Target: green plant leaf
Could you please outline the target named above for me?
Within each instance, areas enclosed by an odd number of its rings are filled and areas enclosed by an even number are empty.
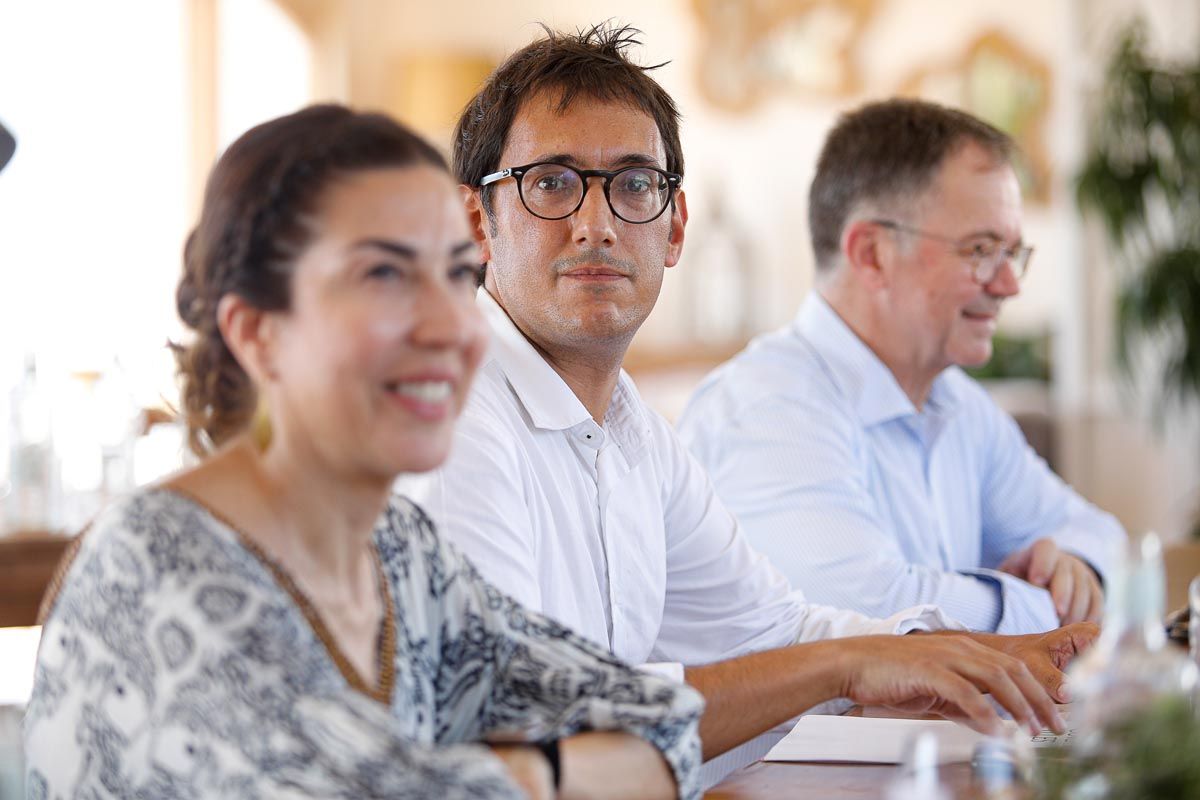
[[[1100,113],[1092,129],[1093,140],[1076,181],[1076,203],[1085,214],[1094,214],[1101,222],[1128,272],[1116,298],[1117,362],[1124,373],[1132,377],[1137,370],[1135,355],[1162,349],[1159,402],[1200,402],[1200,60],[1186,64],[1157,63],[1146,54],[1143,26],[1134,24],[1122,34],[1109,65]],[[1142,342],[1154,343],[1149,351],[1137,346]]]

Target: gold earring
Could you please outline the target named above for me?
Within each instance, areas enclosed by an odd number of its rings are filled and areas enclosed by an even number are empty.
[[[260,452],[265,452],[272,440],[272,428],[267,403],[263,394],[259,393],[254,414],[251,425],[251,430],[253,441]]]

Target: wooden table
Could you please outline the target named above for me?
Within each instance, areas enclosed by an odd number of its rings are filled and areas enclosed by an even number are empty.
[[[734,772],[704,795],[709,800],[766,800],[776,798],[816,798],[828,800],[884,798],[889,784],[899,775],[899,766],[892,764],[852,764],[828,762],[804,763],[760,761]],[[964,800],[981,796],[974,784],[970,763],[942,765],[939,770],[940,781],[955,799]],[[856,706],[846,713],[852,716],[887,718],[937,719],[936,715],[910,714],[879,706],[861,707]]]
[[[40,532],[29,532],[0,536],[0,627],[34,626],[42,597],[64,552],[72,540],[70,536]]]

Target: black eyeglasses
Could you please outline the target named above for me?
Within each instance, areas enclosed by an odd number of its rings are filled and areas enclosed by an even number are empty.
[[[1001,241],[988,235],[970,237],[965,239],[954,239],[903,225],[891,220],[876,219],[869,222],[882,227],[954,245],[959,254],[971,263],[973,277],[979,284],[986,285],[993,281],[1001,266],[1006,262],[1010,264],[1016,279],[1020,280],[1026,273],[1033,250],[1031,246],[1019,244],[1012,247],[1005,247]]]
[[[632,166],[613,171],[603,170],[583,170],[557,162],[539,162],[517,167],[512,167],[487,175],[480,180],[480,188],[510,177],[517,180],[518,192],[524,206],[534,216],[548,220],[564,219],[577,211],[582,206],[589,187],[589,179],[595,177],[603,178],[602,188],[608,205],[616,217],[629,223],[642,224],[656,220],[671,203],[674,191],[681,185],[682,176],[647,166]]]

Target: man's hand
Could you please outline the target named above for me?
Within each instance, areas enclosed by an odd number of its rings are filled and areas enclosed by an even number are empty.
[[[553,784],[553,776],[550,764],[540,750],[533,746],[522,744],[491,744],[492,752],[504,763],[512,779],[525,793],[532,800],[552,800],[556,794]]]
[[[1099,635],[1099,627],[1095,623],[1087,622],[1070,625],[1044,633],[1018,636],[1006,636],[991,634],[968,634],[967,637],[1012,656],[1023,662],[1037,680],[1058,703],[1065,703],[1071,701],[1063,672],[1074,657],[1086,650]]]
[[[845,676],[840,695],[864,705],[884,705],[912,712],[930,712],[961,721],[984,733],[1000,734],[1002,721],[984,694],[990,694],[1018,723],[1035,734],[1044,726],[1060,733],[1066,729],[1050,695],[1021,659],[1002,651],[1001,647],[977,641],[973,636],[948,634],[834,640],[841,662],[835,666]]]
[[[1052,539],[1042,537],[1027,548],[1010,554],[1000,566],[999,570],[1013,575],[1039,587],[1049,589],[1061,624],[1065,625],[1081,621],[1099,622],[1103,612],[1103,591],[1095,573],[1082,559],[1060,550]]]

